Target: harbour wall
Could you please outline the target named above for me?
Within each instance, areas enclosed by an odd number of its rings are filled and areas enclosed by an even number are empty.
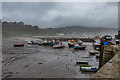
[[[120,59],[119,61],[120,56],[120,52],[119,47],[120,49],[119,45],[105,45],[103,49],[103,54],[101,62],[101,66],[102,66],[91,78],[91,80],[101,80],[102,79],[107,80],[105,79],[110,80],[108,79],[113,80],[118,80],[118,77],[120,79],[119,73],[120,69],[119,71],[120,67],[119,68],[120,64],[119,66],[120,62]]]

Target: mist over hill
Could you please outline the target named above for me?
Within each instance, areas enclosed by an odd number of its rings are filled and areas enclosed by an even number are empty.
[[[93,32],[97,33],[105,31],[107,32],[108,31],[118,30],[117,29],[111,28],[99,28],[101,27],[97,28],[93,28],[81,26],[70,26],[55,28],[46,28],[42,29],[44,28],[39,28],[38,26],[28,25],[30,24],[25,24],[22,22],[2,22],[2,28],[3,34],[4,36],[15,35],[20,35],[18,36],[26,35],[30,36],[37,35],[44,35],[42,36],[49,35],[47,36],[52,35],[56,35],[60,33],[68,34],[70,35],[74,33],[75,34],[90,32],[92,33]]]

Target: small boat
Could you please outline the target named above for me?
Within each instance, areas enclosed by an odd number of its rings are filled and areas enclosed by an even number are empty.
[[[83,43],[80,39],[78,42],[79,45],[82,45]]]
[[[28,44],[38,44],[39,42],[40,41],[35,41],[31,40],[33,41],[29,40],[28,41],[27,40]]]
[[[100,58],[100,56],[98,55],[96,55],[96,58]]]
[[[28,42],[27,40],[28,44],[32,44],[32,41],[28,40]]]
[[[76,41],[72,40],[69,40],[69,42],[73,42],[72,43]]]
[[[73,47],[74,45],[74,43],[70,42],[68,42],[68,46],[70,47]]]
[[[49,45],[54,42],[50,41],[44,41],[42,42],[38,42],[38,45]]]
[[[98,54],[97,53],[96,58],[100,58],[100,54]]]
[[[90,56],[91,55],[94,55],[99,53],[100,52],[96,50],[93,50],[89,51]]]
[[[100,51],[100,47],[96,47],[96,50],[99,51]]]
[[[83,50],[88,46],[86,45],[80,45],[82,46],[78,45],[73,46],[74,49],[79,49]]]
[[[46,45],[50,45],[51,42],[44,42],[41,44]]]
[[[88,64],[88,61],[77,61],[76,64]]]
[[[32,44],[38,44],[40,42],[36,41],[32,41],[31,40]]]
[[[50,43],[51,46],[56,45],[58,45],[57,41],[56,43]]]
[[[100,43],[93,43],[93,45],[95,49],[100,48]]]
[[[51,46],[59,44],[60,43],[54,40],[49,42],[51,43],[50,44]]]
[[[98,67],[81,67],[81,71],[91,72],[95,72],[98,71]]]
[[[15,47],[23,47],[25,45],[21,43],[22,44],[14,44]]]
[[[64,48],[66,46],[62,45],[53,45],[53,48],[56,48],[54,49],[59,48]]]
[[[81,71],[81,67],[93,67],[90,65],[81,65],[80,68]]]
[[[50,43],[51,46],[55,45],[55,43]]]
[[[38,45],[43,45],[43,43],[41,42],[39,42]]]

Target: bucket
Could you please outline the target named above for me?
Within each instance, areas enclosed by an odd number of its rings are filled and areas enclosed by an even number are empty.
[[[104,42],[104,45],[108,45],[110,43],[108,42]]]

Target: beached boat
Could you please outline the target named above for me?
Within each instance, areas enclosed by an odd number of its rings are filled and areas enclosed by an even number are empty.
[[[74,45],[74,43],[70,42],[68,42],[68,46],[70,47],[73,47]]]
[[[51,46],[56,45],[58,45],[57,41],[56,43],[50,43]]]
[[[50,42],[43,42],[43,45],[50,45]]]
[[[98,54],[97,53],[96,58],[100,58],[100,54]]]
[[[50,45],[54,43],[51,41],[42,41],[44,42],[39,42],[38,45]]]
[[[41,42],[39,42],[38,45],[43,45],[43,43]]]
[[[50,45],[51,42],[52,44],[52,41],[48,41],[46,40],[42,42],[39,44],[44,45]]]
[[[40,42],[36,41],[32,41],[31,40],[32,44],[38,44]]]
[[[78,45],[74,45],[73,48],[75,49],[79,49],[83,50],[88,46],[86,45],[80,45],[82,46]]]
[[[32,41],[30,40],[26,41],[29,43],[27,44],[38,44],[39,43],[38,39],[37,41],[33,41],[32,39]]]
[[[51,46],[59,44],[60,43],[54,40],[49,42],[51,43],[50,44]]]
[[[64,48],[66,46],[62,45],[53,45],[53,48],[56,48],[54,49],[59,48]]]
[[[81,69],[79,70],[89,72],[94,72],[98,71],[98,67],[81,67]]]
[[[23,47],[25,45],[21,43],[22,44],[14,44],[15,47]]]
[[[79,45],[82,45],[83,43],[80,39],[78,42]]]
[[[94,55],[99,53],[100,52],[96,50],[93,50],[89,51],[90,56],[91,55]]]
[[[28,40],[27,42],[28,44],[32,44],[32,41]]]
[[[77,61],[76,64],[88,64],[88,61]]]
[[[96,55],[96,58],[100,58],[100,56],[98,55]]]
[[[81,71],[81,67],[93,67],[90,65],[81,65],[80,68]]]
[[[72,40],[70,40],[68,41],[74,43],[76,41]]]
[[[55,45],[55,43],[50,43],[51,46]]]
[[[95,49],[100,48],[100,43],[93,43],[93,45]]]

